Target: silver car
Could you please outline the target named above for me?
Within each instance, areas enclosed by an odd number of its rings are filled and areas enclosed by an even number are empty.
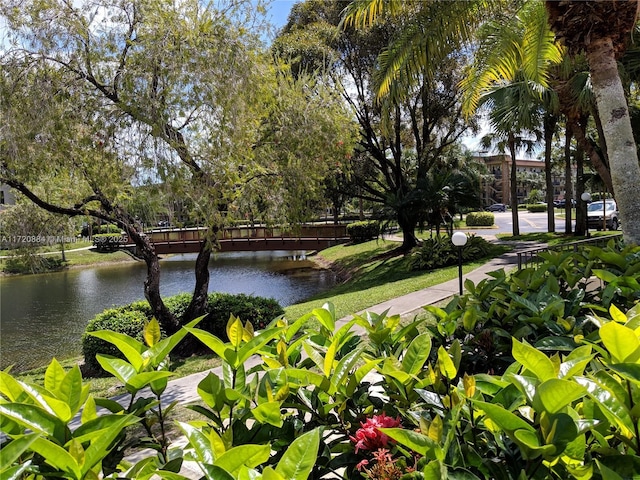
[[[588,227],[600,230],[605,227],[611,230],[617,230],[619,227],[619,215],[615,201],[611,199],[607,199],[603,202],[602,200],[593,202],[588,205],[587,210]]]

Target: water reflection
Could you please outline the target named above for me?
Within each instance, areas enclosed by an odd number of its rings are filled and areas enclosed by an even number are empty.
[[[122,305],[144,298],[143,287],[146,271],[144,263],[122,264],[72,270],[49,274],[0,278],[0,369],[12,364],[19,370],[47,363],[54,356],[61,358],[80,354],[80,340],[89,319],[106,308]],[[230,293],[244,293],[274,298],[284,306],[299,302],[334,285],[336,277],[329,271],[312,269],[313,263],[305,259],[303,252],[281,252],[235,252],[217,254],[210,264],[211,277],[209,290]],[[193,272],[195,254],[173,256],[162,261],[161,280],[161,292],[163,296],[192,291],[195,283]]]

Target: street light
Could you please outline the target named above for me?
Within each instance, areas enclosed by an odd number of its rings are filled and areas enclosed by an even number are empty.
[[[588,221],[588,214],[586,206],[591,200],[591,195],[589,192],[585,192],[581,194],[581,200],[586,203],[585,204],[585,214],[586,234],[586,238],[590,238],[589,224]]]
[[[462,248],[467,242],[468,237],[465,233],[461,232],[456,232],[452,235],[451,240],[454,246],[458,247],[458,254],[459,286],[459,290],[461,296],[463,293],[463,286],[462,263]]]

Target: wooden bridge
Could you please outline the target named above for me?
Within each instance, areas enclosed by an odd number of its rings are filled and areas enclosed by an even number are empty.
[[[247,226],[227,228],[218,232],[219,251],[225,252],[230,251],[319,250],[341,243],[345,243],[350,240],[346,233],[346,225],[324,224],[301,225],[295,229],[260,226]],[[197,228],[173,228],[157,229],[147,233],[158,254],[187,253],[197,253],[206,237],[207,229],[203,227]],[[128,250],[135,249],[135,245],[125,245]]]

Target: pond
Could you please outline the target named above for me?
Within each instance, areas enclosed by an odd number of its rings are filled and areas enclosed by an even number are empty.
[[[81,338],[87,323],[93,316],[107,308],[124,305],[144,298],[143,285],[147,269],[141,261],[103,266],[72,269],[62,272],[25,276],[5,276],[0,278],[0,369],[13,364],[15,372],[47,364],[52,357],[66,358],[81,354]],[[303,252],[273,251],[269,252],[238,252],[217,254],[211,261],[209,290],[230,293],[242,293],[274,298],[283,306],[295,304],[332,287],[335,283],[335,275],[330,271],[313,268],[315,264],[304,257]],[[183,292],[191,292],[195,283],[193,270],[196,254],[174,255],[161,262],[161,292],[164,297]]]

